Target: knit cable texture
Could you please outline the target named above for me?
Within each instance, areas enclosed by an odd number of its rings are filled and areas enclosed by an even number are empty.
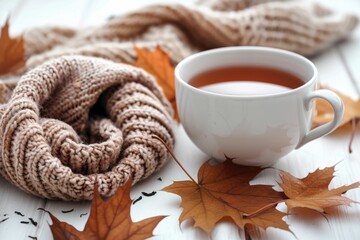
[[[122,64],[117,64],[103,59],[79,56],[67,56],[50,61],[32,70],[23,76],[16,86],[8,103],[1,105],[0,113],[1,117],[0,128],[1,152],[0,171],[3,176],[18,187],[33,194],[52,199],[79,200],[92,198],[94,185],[96,179],[102,196],[111,196],[130,176],[136,182],[148,176],[163,165],[168,158],[168,153],[162,144],[152,138],[153,134],[159,136],[172,148],[174,143],[172,128],[171,108],[162,91],[153,78],[143,70]]]
[[[151,49],[158,45],[168,52],[173,62],[177,63],[185,57],[202,50],[236,45],[241,46],[263,46],[274,47],[292,51],[309,56],[318,53],[349,34],[357,26],[358,18],[354,15],[336,13],[311,1],[228,0],[216,0],[210,7],[175,4],[152,5],[125,15],[115,16],[101,26],[80,30],[61,28],[47,28],[33,29],[25,33],[26,48],[28,57],[27,68],[31,68],[49,59],[59,56],[73,54],[87,55],[101,57],[120,62],[134,62],[136,58],[136,53],[133,48],[134,43],[139,46]],[[212,2],[208,0],[204,2]]]

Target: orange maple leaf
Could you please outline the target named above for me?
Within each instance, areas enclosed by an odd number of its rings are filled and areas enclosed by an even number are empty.
[[[282,182],[280,186],[288,198],[285,202],[288,208],[288,212],[295,208],[299,208],[299,207],[312,209],[323,213],[325,209],[341,205],[348,205],[355,202],[354,201],[342,195],[348,190],[360,187],[360,182],[356,182],[347,186],[343,186],[329,190],[328,187],[333,177],[335,167],[328,167],[321,170],[318,169],[312,173],[308,174],[305,178],[299,179],[286,172],[282,171],[280,175]]]
[[[128,180],[126,184],[118,189],[114,196],[113,196],[107,201],[103,201],[98,192],[97,187],[95,187],[94,197],[92,201],[90,215],[83,231],[79,231],[75,228],[67,223],[59,221],[56,217],[49,213],[53,223],[50,227],[55,240],[74,240],[79,239],[96,240],[100,239],[109,240],[119,240],[123,239],[140,240],[151,237],[153,230],[157,225],[165,216],[159,216],[150,218],[137,222],[132,222],[130,215],[131,200],[130,197],[130,189],[132,184],[132,180]]]
[[[225,219],[230,219],[243,230],[248,223],[262,228],[273,227],[289,230],[288,226],[282,219],[286,214],[279,211],[275,208],[278,202],[282,202],[285,197],[283,193],[275,191],[272,186],[266,185],[250,185],[249,181],[255,177],[259,172],[264,170],[259,167],[251,167],[243,166],[232,163],[231,159],[228,160],[215,166],[211,166],[208,161],[202,165],[198,172],[198,183],[191,181],[176,181],[162,190],[179,195],[182,199],[181,206],[183,209],[179,220],[182,222],[187,219],[194,219],[194,227],[198,227],[209,233],[214,227],[216,223]],[[262,211],[258,214],[252,214],[259,211]]]
[[[25,65],[25,61],[24,56],[25,56],[24,41],[22,37],[14,38],[9,37],[9,24],[8,19],[5,24],[1,29],[0,44],[0,75],[9,73],[13,72],[17,70]]]
[[[179,117],[177,111],[175,96],[175,85],[174,68],[171,63],[168,54],[165,52],[158,46],[154,51],[150,51],[145,49],[143,49],[136,47],[135,48],[137,55],[137,61],[135,66],[142,68],[155,77],[158,83],[162,88],[167,98],[171,103],[174,110],[174,118],[179,122]]]

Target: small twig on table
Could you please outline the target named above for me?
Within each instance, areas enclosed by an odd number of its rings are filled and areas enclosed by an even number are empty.
[[[358,118],[354,118],[351,120],[352,126],[352,132],[349,143],[348,150],[351,155],[352,152],[352,144],[355,136],[356,130],[359,120]]]

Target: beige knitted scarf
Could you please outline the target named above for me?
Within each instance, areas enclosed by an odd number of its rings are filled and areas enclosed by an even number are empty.
[[[357,18],[351,15],[339,15],[307,1],[287,1],[273,2],[257,0],[205,1],[209,6],[187,6],[172,4],[151,6],[123,16],[114,17],[101,26],[80,30],[57,27],[47,27],[29,30],[24,33],[27,57],[26,66],[16,74],[1,77],[0,90],[0,133],[0,174],[18,187],[30,193],[51,199],[79,200],[92,198],[94,185],[97,180],[100,193],[108,197],[131,176],[137,182],[147,177],[162,166],[169,157],[164,147],[150,136],[155,133],[171,147],[175,144],[172,129],[171,108],[162,91],[151,76],[144,71],[121,63],[132,63],[137,59],[133,45],[151,49],[158,45],[168,52],[174,64],[189,55],[205,49],[236,45],[257,45],[275,47],[294,51],[304,55],[313,55],[348,35],[357,24]]]

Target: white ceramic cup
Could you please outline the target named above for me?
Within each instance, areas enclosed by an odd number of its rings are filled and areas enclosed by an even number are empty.
[[[268,165],[292,151],[315,139],[332,132],[340,123],[344,113],[344,108],[341,99],[334,93],[328,90],[316,90],[317,70],[312,62],[300,55],[291,52],[273,48],[259,47],[227,47],[201,52],[188,57],[179,63],[175,69],[176,85],[176,96],[177,106],[181,122],[187,134],[198,148],[215,159],[224,160],[226,156],[234,159],[235,163],[246,165]],[[189,85],[188,81],[198,74],[211,69],[238,65],[248,65],[269,67],[284,70],[297,76],[305,82],[301,87],[284,92],[275,94],[243,96],[220,94],[202,90]],[[321,98],[329,102],[334,111],[334,117],[332,121],[311,130],[312,116],[315,98]]]

